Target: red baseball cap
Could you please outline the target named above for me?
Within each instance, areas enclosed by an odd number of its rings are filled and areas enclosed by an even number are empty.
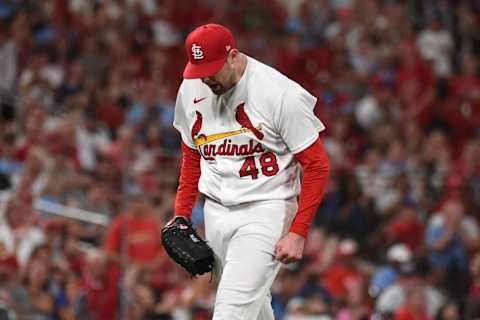
[[[193,30],[187,37],[185,41],[185,47],[188,58],[188,62],[184,70],[183,75],[185,79],[203,78],[213,75],[219,71],[223,66],[230,50],[236,48],[236,42],[230,30],[222,25],[212,23],[203,25]]]

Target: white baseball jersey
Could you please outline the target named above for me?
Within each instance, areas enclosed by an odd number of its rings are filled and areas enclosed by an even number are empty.
[[[288,199],[297,196],[300,190],[300,167],[293,155],[307,148],[317,139],[319,134],[325,127],[312,112],[317,99],[298,84],[272,68],[248,56],[248,62],[245,71],[237,85],[218,97],[199,79],[184,79],[178,92],[175,109],[174,127],[180,132],[184,143],[192,148],[196,148],[201,153],[201,174],[199,185],[200,192],[226,206],[261,200]]]

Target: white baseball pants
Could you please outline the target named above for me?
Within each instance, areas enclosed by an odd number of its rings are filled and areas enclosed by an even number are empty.
[[[297,199],[260,201],[235,206],[227,207],[207,198],[204,206],[206,239],[213,249],[216,256],[215,274],[219,282],[216,298],[213,320],[273,320],[274,318],[271,302],[270,288],[282,264],[274,259],[274,248],[276,244],[288,231],[297,209]]]

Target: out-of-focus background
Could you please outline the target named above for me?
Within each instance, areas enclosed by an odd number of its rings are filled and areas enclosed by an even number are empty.
[[[240,50],[280,70],[319,97],[315,112],[328,128],[322,136],[331,160],[331,180],[311,230],[303,261],[282,269],[272,289],[276,319],[417,319],[478,319],[480,315],[480,0],[262,0],[223,1],[207,0],[1,0],[0,11],[0,319],[52,320],[57,319],[158,319],[193,320],[210,319],[216,287],[208,276],[193,280],[167,258],[159,242],[159,229],[172,216],[180,157],[179,136],[172,127],[175,96],[186,59],[182,39],[196,26],[211,21],[225,24],[235,32]],[[194,223],[202,230],[202,199],[194,209]]]

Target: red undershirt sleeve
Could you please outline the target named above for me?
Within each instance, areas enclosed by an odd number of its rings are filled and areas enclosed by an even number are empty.
[[[192,211],[195,204],[198,193],[198,184],[201,172],[200,167],[200,155],[198,151],[189,147],[183,141],[181,145],[182,149],[182,159],[180,172],[179,185],[176,196],[175,205],[175,215],[181,215],[191,219]]]
[[[307,237],[310,225],[323,197],[329,174],[329,159],[319,137],[313,144],[306,149],[296,154],[295,158],[299,161],[303,168],[303,177],[300,194],[299,207],[289,231],[300,235],[305,238]]]

